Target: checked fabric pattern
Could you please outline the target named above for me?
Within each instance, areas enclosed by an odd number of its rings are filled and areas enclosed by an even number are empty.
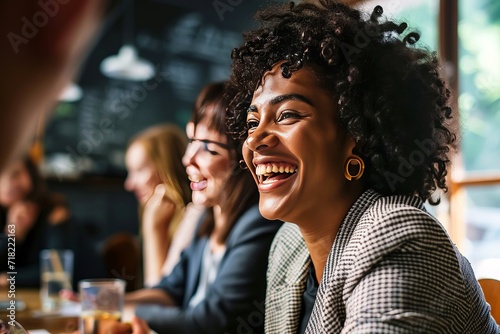
[[[315,304],[305,334],[330,333],[440,333],[480,334],[500,333],[500,328],[489,314],[490,309],[485,300],[469,263],[458,251],[439,222],[425,211],[422,201],[418,197],[400,196],[384,197],[369,189],[360,197],[349,211],[341,225],[329,255],[318,291]],[[298,328],[302,295],[304,291],[310,258],[304,241],[297,226],[292,224],[284,224],[278,233],[271,248],[266,301],[266,319],[265,328],[267,334],[296,334]]]

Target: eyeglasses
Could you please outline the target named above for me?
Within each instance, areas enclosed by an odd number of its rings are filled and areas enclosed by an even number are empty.
[[[206,150],[208,150],[208,144],[214,144],[228,150],[232,149],[231,148],[229,145],[219,142],[206,139],[203,139],[189,138],[189,140],[188,140],[190,144],[194,142],[201,142]]]
[[[205,151],[210,153],[214,155],[219,153],[215,151],[209,147],[209,144],[212,144],[224,149],[229,150],[233,148],[227,144],[207,139],[203,139],[189,138],[189,144],[187,150],[194,150],[195,148],[196,147],[196,152],[200,147]],[[196,143],[200,143],[200,146],[196,146],[192,145]]]

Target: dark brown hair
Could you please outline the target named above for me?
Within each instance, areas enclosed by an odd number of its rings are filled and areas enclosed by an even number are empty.
[[[254,204],[258,203],[259,196],[257,187],[250,173],[239,168],[239,162],[242,158],[241,147],[242,141],[235,139],[229,135],[225,121],[229,100],[229,96],[225,88],[226,82],[210,83],[204,87],[199,94],[193,110],[191,120],[196,128],[198,123],[207,118],[209,119],[208,125],[209,129],[214,130],[223,135],[227,138],[227,143],[230,148],[231,170],[231,174],[225,187],[227,201],[222,206],[222,211],[228,213],[228,222],[226,231],[223,234],[224,242],[237,219]],[[208,215],[205,222],[199,232],[206,235],[211,232],[213,228],[213,215]]]
[[[44,217],[48,216],[55,207],[63,207],[67,209],[68,205],[66,199],[61,194],[49,192],[46,181],[41,174],[38,167],[29,156],[25,156],[22,160],[23,167],[25,168],[28,173],[32,186],[31,191],[25,196],[24,200],[32,202],[36,204],[40,210],[38,217],[42,216]],[[5,222],[3,222],[6,218],[7,212],[9,208],[0,206],[0,226]]]
[[[227,122],[229,130],[236,138],[245,139],[247,135],[246,114],[254,92],[264,73],[280,62],[283,77],[288,78],[303,67],[310,69],[317,77],[321,85],[338,103],[332,106],[332,116],[340,127],[356,140],[355,153],[359,154],[365,162],[366,166],[362,181],[365,187],[369,187],[385,195],[394,194],[417,195],[424,200],[429,198],[436,188],[447,190],[446,181],[448,153],[456,138],[450,127],[451,109],[448,104],[450,93],[439,73],[437,54],[415,47],[420,35],[414,32],[403,34],[407,27],[406,23],[398,23],[382,18],[383,8],[377,5],[370,15],[364,15],[357,10],[333,0],[318,0],[316,4],[304,2],[297,5],[274,5],[260,11],[257,15],[261,27],[244,34],[244,45],[233,50],[230,89],[237,91],[230,104]]]

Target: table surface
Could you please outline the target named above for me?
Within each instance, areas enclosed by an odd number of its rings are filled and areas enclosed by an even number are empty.
[[[66,333],[74,333],[78,328],[78,317],[70,316],[60,316],[56,315],[44,316],[34,316],[33,312],[40,311],[41,308],[39,290],[37,289],[32,289],[20,288],[15,290],[15,298],[9,298],[8,291],[4,289],[0,290],[0,299],[5,300],[10,300],[23,301],[26,305],[26,310],[15,310],[15,320],[28,330],[37,329],[44,329],[53,334]],[[0,309],[0,317],[9,322],[9,310],[5,308]]]

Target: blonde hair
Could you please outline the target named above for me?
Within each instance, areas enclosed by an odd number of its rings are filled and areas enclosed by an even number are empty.
[[[191,192],[188,178],[182,163],[182,158],[187,146],[187,139],[183,131],[177,126],[173,124],[160,124],[146,129],[134,136],[130,141],[127,149],[136,144],[140,144],[144,149],[148,157],[153,163],[161,181],[166,189],[165,195],[175,203],[176,211],[169,226],[168,236],[171,238],[175,232],[184,212],[185,206],[191,201]],[[139,211],[142,217],[142,205]]]

